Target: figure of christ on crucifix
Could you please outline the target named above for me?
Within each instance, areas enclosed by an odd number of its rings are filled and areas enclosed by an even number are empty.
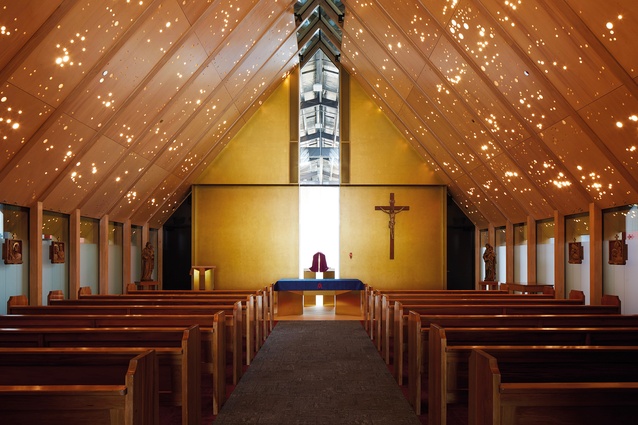
[[[390,193],[390,206],[375,206],[375,210],[385,212],[389,217],[389,221],[388,226],[390,230],[390,259],[394,259],[394,232],[396,221],[396,214],[397,214],[403,211],[407,211],[411,208],[408,206],[395,206],[394,193]]]

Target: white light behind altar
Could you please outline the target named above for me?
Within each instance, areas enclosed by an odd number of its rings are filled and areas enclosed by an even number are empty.
[[[303,278],[303,271],[312,265],[312,257],[317,252],[324,252],[328,267],[335,270],[335,277],[339,279],[339,188],[322,186],[300,186],[299,209],[299,278]]]

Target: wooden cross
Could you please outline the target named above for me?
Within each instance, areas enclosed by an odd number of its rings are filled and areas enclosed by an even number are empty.
[[[389,215],[389,222],[388,226],[390,230],[390,259],[394,259],[394,238],[395,216],[399,213],[403,211],[407,211],[411,208],[408,206],[395,206],[394,193],[390,193],[390,206],[375,206],[375,210],[384,212]]]

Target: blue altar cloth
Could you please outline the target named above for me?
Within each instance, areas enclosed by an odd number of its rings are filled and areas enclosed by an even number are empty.
[[[364,284],[358,279],[280,279],[274,284],[273,291],[301,291],[305,290],[309,291],[324,290],[364,290]]]

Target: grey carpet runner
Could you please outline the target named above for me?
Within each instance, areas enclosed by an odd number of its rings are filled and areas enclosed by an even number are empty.
[[[340,424],[419,425],[419,421],[359,321],[283,321],[278,323],[214,421],[214,425],[233,424]]]

